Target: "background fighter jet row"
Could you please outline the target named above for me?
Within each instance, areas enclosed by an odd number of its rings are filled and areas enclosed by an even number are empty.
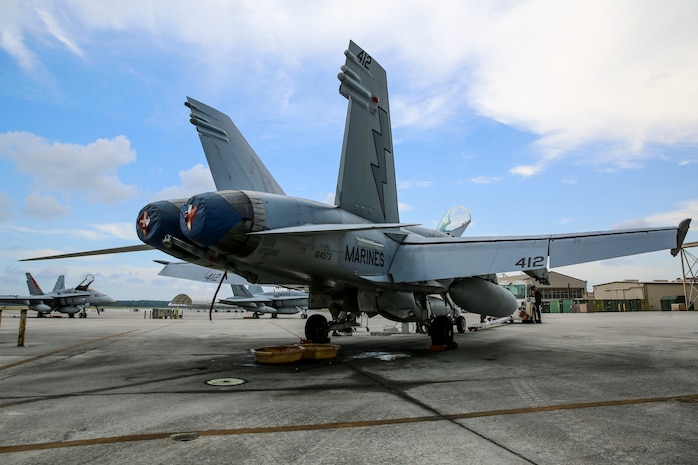
[[[30,273],[26,273],[27,283],[30,295],[0,295],[0,302],[19,305],[26,305],[32,310],[37,311],[39,317],[49,314],[53,311],[66,314],[71,318],[78,314],[82,317],[86,316],[85,309],[91,305],[95,307],[115,302],[113,298],[91,287],[94,276],[88,273],[81,283],[74,288],[65,289],[65,278],[63,274],[59,276],[52,291],[48,293],[44,293],[37,282]]]
[[[386,72],[377,61],[354,42],[350,42],[339,76],[339,93],[349,101],[334,206],[287,195],[227,115],[190,97],[186,101],[192,123],[196,126],[217,190],[182,199],[163,200],[147,204],[137,216],[137,232],[144,245],[41,258],[55,258],[156,248],[178,259],[210,269],[235,273],[251,283],[303,287],[309,290],[308,305],[311,309],[329,308],[331,321],[320,314],[311,315],[306,324],[306,337],[315,342],[327,342],[329,331],[350,329],[362,313],[383,316],[394,321],[422,323],[428,327],[433,344],[446,345],[452,342],[454,321],[462,310],[498,317],[512,315],[518,303],[512,294],[496,284],[496,273],[522,271],[544,279],[548,268],[667,249],[676,254],[686,235],[690,220],[683,221],[678,227],[649,228],[552,235],[492,237],[460,237],[469,220],[462,214],[447,215],[437,230],[400,222]]]

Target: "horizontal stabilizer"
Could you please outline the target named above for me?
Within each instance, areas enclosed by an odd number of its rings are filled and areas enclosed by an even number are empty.
[[[220,283],[225,272],[190,263],[182,262],[176,262],[174,263],[167,263],[157,275],[203,282]],[[250,283],[247,280],[236,274],[228,272],[226,277],[222,282],[226,284],[237,285],[245,285]]]
[[[136,245],[89,251],[64,254],[39,257],[25,259],[21,259],[18,261],[33,261],[53,259],[73,258],[80,257],[102,255],[139,251],[154,250],[154,248],[146,244]]]

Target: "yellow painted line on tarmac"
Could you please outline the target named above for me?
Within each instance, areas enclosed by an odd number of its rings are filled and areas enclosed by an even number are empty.
[[[108,437],[69,441],[0,446],[0,454],[84,446],[169,439],[173,440],[179,435],[188,437],[192,439],[205,436],[226,436],[324,430],[384,426],[438,421],[487,417],[591,408],[608,407],[675,401],[694,402],[698,401],[698,394],[674,396],[603,401],[584,403],[576,403],[514,409],[494,410],[441,416],[437,415],[377,420],[297,425],[208,430],[195,431],[150,433]]]
[[[611,407],[629,405],[636,405],[648,403],[659,403],[673,401],[679,401],[694,402],[698,401],[698,393],[692,395],[674,396],[616,400],[602,401],[583,403],[577,403],[510,409],[496,410],[449,415],[448,417],[452,419],[466,419],[493,416],[499,416],[519,414],[549,412],[567,410],[576,410],[590,408]]]
[[[32,357],[8,364],[0,366],[0,371],[6,369],[28,363],[63,352],[84,346],[117,337],[121,337],[133,332],[140,331],[140,328],[131,330],[116,334],[99,338],[71,346],[59,349],[43,354]]]

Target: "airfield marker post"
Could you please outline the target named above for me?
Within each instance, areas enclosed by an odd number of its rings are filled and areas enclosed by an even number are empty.
[[[2,316],[2,309],[0,309],[0,326],[1,328]]]
[[[22,309],[20,313],[19,332],[18,336],[18,340],[17,347],[23,347],[25,339],[26,325],[27,309]]]

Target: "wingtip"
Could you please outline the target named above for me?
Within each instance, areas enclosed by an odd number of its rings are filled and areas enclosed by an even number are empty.
[[[690,226],[692,218],[687,218],[680,222],[677,228],[677,244],[675,248],[671,249],[672,256],[676,256],[680,251]]]

